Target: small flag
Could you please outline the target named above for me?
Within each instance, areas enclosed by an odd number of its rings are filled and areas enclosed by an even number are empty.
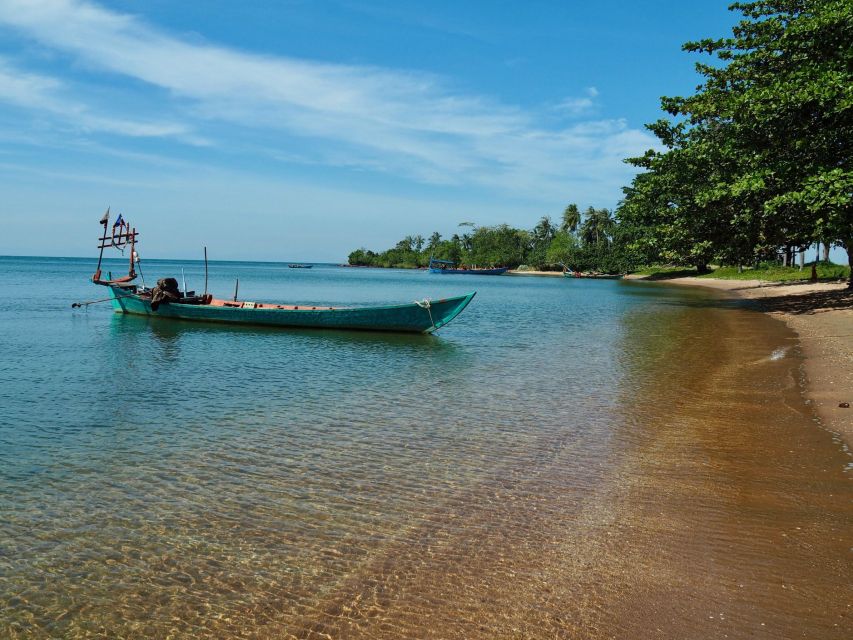
[[[108,206],[108,208],[104,215],[100,221],[100,224],[105,225],[108,223],[109,217],[110,209]]]
[[[123,218],[122,214],[119,214],[119,215],[114,223],[113,228],[122,226],[125,224]]]

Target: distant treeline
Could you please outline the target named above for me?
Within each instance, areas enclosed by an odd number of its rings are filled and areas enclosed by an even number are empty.
[[[645,258],[630,248],[632,236],[625,233],[626,227],[619,224],[609,209],[588,208],[583,214],[575,204],[570,204],[564,210],[559,224],[555,225],[550,216],[545,216],[530,230],[515,228],[505,224],[494,226],[479,226],[465,222],[460,224],[460,230],[447,240],[436,231],[427,239],[420,235],[407,236],[391,248],[378,253],[364,248],[353,251],[349,256],[349,264],[371,266],[405,268],[426,267],[431,257],[452,261],[460,265],[487,267],[500,266],[515,268],[524,265],[534,269],[558,270],[564,267],[579,271],[598,271],[606,273],[625,273],[643,264]]]

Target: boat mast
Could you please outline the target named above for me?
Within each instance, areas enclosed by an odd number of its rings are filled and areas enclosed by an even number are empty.
[[[92,277],[92,281],[98,284],[109,284],[113,282],[111,273],[107,282],[101,279],[102,273],[101,269],[104,249],[110,247],[118,249],[123,253],[126,246],[130,246],[128,277],[118,280],[122,282],[131,282],[137,275],[135,266],[139,263],[139,258],[135,248],[137,233],[136,229],[123,220],[121,213],[112,227],[113,232],[109,233],[109,208],[100,221],[103,226],[103,233],[98,246],[100,251],[96,271]]]
[[[135,246],[136,233],[135,226],[132,230],[128,225],[128,233],[130,236],[130,241],[131,245],[130,250],[129,266],[129,270],[128,275],[129,279],[135,279],[136,275],[135,266],[135,259],[136,255]]]
[[[100,240],[100,252],[96,271],[92,277],[93,282],[100,280],[101,274],[101,268],[103,254],[107,237],[107,231],[109,220],[110,207],[109,207],[100,221],[104,228],[102,237]]]

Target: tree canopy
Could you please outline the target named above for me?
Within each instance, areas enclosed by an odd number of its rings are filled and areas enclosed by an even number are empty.
[[[665,148],[628,161],[644,170],[625,190],[625,198],[618,211],[619,220],[647,231],[634,245],[661,260],[706,266],[713,257],[731,264],[747,263],[773,255],[782,247],[804,248],[815,242],[835,243],[853,254],[853,169],[850,164],[853,129],[853,6],[849,0],[771,0],[731,5],[744,16],[733,29],[732,37],[685,43],[684,50],[716,57],[715,63],[695,65],[704,80],[692,97],[663,97],[662,108],[671,116],[648,126]]]

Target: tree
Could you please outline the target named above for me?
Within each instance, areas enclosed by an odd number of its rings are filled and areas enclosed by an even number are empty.
[[[573,270],[577,270],[576,265],[578,261],[578,252],[580,249],[580,244],[578,239],[573,232],[567,229],[561,230],[555,236],[546,253],[546,261],[551,264],[562,265]]]
[[[528,261],[535,266],[540,267],[547,265],[547,251],[556,233],[556,231],[548,215],[542,217],[530,233],[531,241],[531,248],[528,257]]]
[[[471,244],[471,249],[467,256],[466,261],[472,264],[484,266],[505,266],[516,267],[524,262],[528,245],[526,234],[520,234],[518,230],[504,224],[493,227],[477,227],[472,235]]]
[[[581,237],[585,243],[590,244],[598,245],[602,243],[608,244],[615,225],[611,210],[605,209],[595,209],[591,207],[587,210],[581,230]]]
[[[441,241],[441,234],[438,232],[433,232],[430,237],[427,246],[427,250],[433,254]]]
[[[546,215],[542,217],[533,230],[534,238],[536,242],[547,243],[552,239],[556,230],[555,230],[551,221],[550,217]]]
[[[562,215],[562,223],[560,229],[561,231],[575,234],[578,230],[582,221],[582,216],[578,207],[575,203],[567,205]]]
[[[848,0],[769,0],[731,5],[745,17],[733,28],[732,37],[685,43],[685,51],[716,55],[717,65],[696,64],[704,82],[691,97],[662,98],[662,108],[673,118],[648,125],[667,149],[661,153],[652,152],[629,161],[645,170],[627,190],[620,216],[633,221],[645,220],[662,251],[674,253],[685,259],[709,252],[728,261],[747,261],[788,246],[804,247],[819,239],[844,246],[853,262],[853,46],[853,7]]]
[[[374,265],[374,261],[376,254],[372,251],[362,248],[349,253],[348,264],[359,266],[370,266]]]

